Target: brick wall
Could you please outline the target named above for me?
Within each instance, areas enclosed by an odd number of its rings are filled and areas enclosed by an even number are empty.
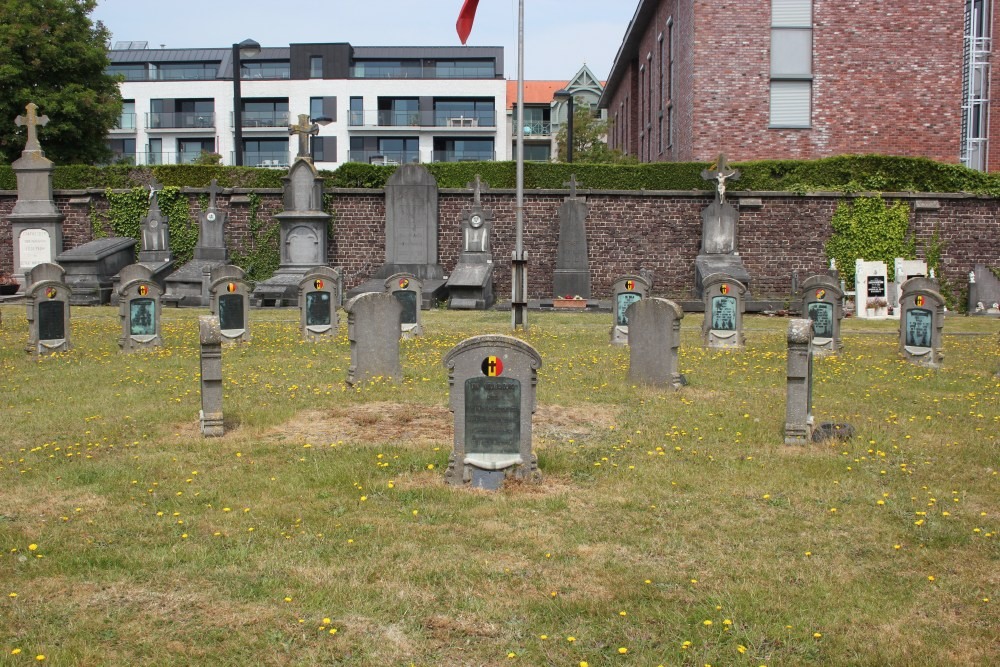
[[[654,294],[687,299],[693,283],[695,259],[701,239],[701,212],[712,199],[708,193],[593,192],[585,195],[589,206],[587,226],[591,278],[594,296],[608,296],[614,277],[648,268],[655,274]],[[739,250],[753,281],[754,296],[784,297],[790,292],[792,271],[802,279],[827,267],[824,245],[831,232],[830,220],[841,198],[834,196],[755,193],[763,205],[741,207],[739,219]],[[944,243],[943,275],[961,285],[975,262],[1000,267],[1000,199],[960,195],[902,195],[911,207],[911,228],[918,239],[918,255],[937,230]],[[333,193],[334,234],[329,247],[329,265],[343,267],[346,287],[351,288],[371,276],[385,260],[383,191],[344,190]],[[525,246],[529,254],[529,297],[550,298],[558,243],[558,209],[568,193],[548,191],[527,192],[524,206]],[[493,216],[492,250],[496,266],[496,290],[500,299],[510,298],[510,257],[514,246],[515,194],[508,190],[484,192],[481,203]],[[461,249],[461,223],[473,199],[470,191],[442,190],[439,196],[439,259],[447,274],[454,268]],[[89,205],[68,204],[78,193],[56,193],[57,208],[65,214],[64,231],[67,249],[91,240],[91,211],[108,208],[103,193],[94,191]],[[249,206],[244,203],[231,203],[228,194],[218,197],[218,207],[229,212],[228,235],[231,247],[240,251],[248,241]],[[13,193],[2,192],[0,196],[0,269],[11,271],[13,250],[8,215],[16,198]],[[270,225],[274,214],[283,209],[279,191],[264,191],[260,215]],[[937,201],[940,208],[916,208],[915,203],[926,200]],[[189,194],[193,214],[199,210],[198,193]],[[733,203],[739,203],[741,193],[731,193]]]

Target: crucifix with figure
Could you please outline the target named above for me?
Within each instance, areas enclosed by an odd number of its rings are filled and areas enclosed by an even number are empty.
[[[37,135],[37,125],[46,126],[50,119],[44,115],[38,117],[37,112],[38,107],[33,103],[29,103],[26,107],[26,117],[18,115],[15,119],[16,126],[27,126],[27,140],[24,151],[41,151],[41,147]]]
[[[733,169],[728,165],[725,154],[720,154],[716,164],[715,169],[706,169],[701,172],[702,178],[706,180],[713,180],[717,182],[716,189],[720,202],[725,202],[726,180],[737,180],[741,177],[739,170]]]

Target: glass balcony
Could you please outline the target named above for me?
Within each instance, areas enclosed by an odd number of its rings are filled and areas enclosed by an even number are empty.
[[[146,115],[146,129],[212,129],[215,125],[215,114],[211,112],[151,112]]]
[[[242,124],[244,128],[263,127],[271,128],[276,127],[288,127],[290,124],[290,114],[286,111],[242,111]],[[230,126],[234,126],[234,116],[230,111]]]
[[[440,151],[436,150],[433,154],[434,162],[452,162],[475,161],[495,161],[495,151]]]
[[[288,168],[292,160],[292,154],[290,151],[272,152],[249,151],[243,153],[243,165],[251,167],[276,168]],[[235,152],[230,152],[230,165],[235,164]]]
[[[419,155],[418,151],[376,151],[350,150],[348,160],[351,162],[357,162],[381,165],[395,165],[419,162]]]
[[[126,130],[136,130],[136,113],[122,113],[120,116],[113,129]]]
[[[495,110],[477,110],[458,111],[454,110],[445,111],[437,110],[408,111],[378,110],[351,111],[349,115],[349,125],[355,127],[367,126],[372,127],[442,127],[465,128],[494,128],[496,124]]]

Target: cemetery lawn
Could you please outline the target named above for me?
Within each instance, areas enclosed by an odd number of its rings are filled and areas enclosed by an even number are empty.
[[[205,440],[198,431],[198,310],[165,310],[163,348],[152,353],[119,354],[117,310],[74,307],[71,352],[35,361],[23,352],[28,333],[23,306],[3,306],[0,333],[0,666],[44,662],[55,665],[643,665],[1000,665],[1000,358],[1000,320],[949,317],[945,325],[945,368],[936,372],[909,365],[897,356],[896,322],[844,321],[844,354],[815,361],[815,421],[850,422],[858,431],[851,442],[784,446],[786,319],[748,316],[745,352],[706,351],[700,347],[700,314],[683,319],[680,365],[690,384],[678,392],[632,386],[625,381],[629,350],[609,347],[610,314],[531,312],[525,339],[542,354],[534,441],[544,479],[540,485],[510,484],[497,494],[451,489],[443,481],[453,438],[443,354],[468,335],[509,332],[510,313],[426,312],[424,337],[402,343],[404,381],[344,388],[349,358],[345,323],[333,343],[302,344],[294,311],[251,312],[253,342],[224,350],[226,436]]]

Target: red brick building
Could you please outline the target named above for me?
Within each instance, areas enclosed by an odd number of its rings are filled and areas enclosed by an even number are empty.
[[[644,162],[675,161],[709,161],[724,151],[731,161],[780,158],[816,158],[842,154],[875,153],[921,157],[1000,171],[1000,146],[990,141],[991,129],[1000,129],[1000,113],[994,121],[989,114],[992,0],[927,0],[897,3],[859,0],[640,0],[614,63],[600,103],[612,121],[608,144]]]

